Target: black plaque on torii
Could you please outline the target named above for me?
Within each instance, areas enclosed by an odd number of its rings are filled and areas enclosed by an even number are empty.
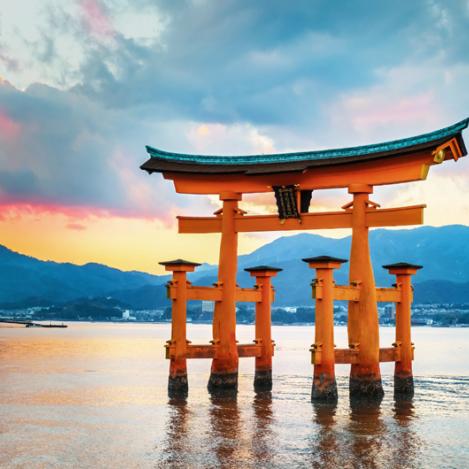
[[[312,194],[312,190],[304,190],[300,191],[297,185],[286,185],[282,186],[273,186],[275,196],[277,205],[279,218],[282,220],[289,218],[300,218],[300,213],[307,213],[311,199]],[[300,207],[297,206],[299,202]]]

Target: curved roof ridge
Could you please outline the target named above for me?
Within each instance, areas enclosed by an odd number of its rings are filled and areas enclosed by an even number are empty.
[[[457,134],[469,126],[469,117],[450,126],[434,131],[412,137],[368,145],[333,149],[284,153],[268,154],[240,155],[231,156],[187,154],[170,152],[154,148],[150,146],[146,146],[147,151],[152,158],[169,162],[185,163],[207,165],[236,165],[273,164],[287,162],[325,160],[337,158],[343,158],[370,155],[376,153],[390,152],[395,151],[404,150],[408,147],[425,144],[440,140]]]

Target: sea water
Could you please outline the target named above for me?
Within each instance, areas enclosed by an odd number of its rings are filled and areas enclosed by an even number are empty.
[[[278,468],[290,467],[387,468],[469,468],[469,329],[413,327],[413,340],[416,344],[414,367],[416,392],[413,401],[395,402],[392,390],[392,364],[382,364],[385,397],[380,405],[351,406],[348,397],[348,366],[337,366],[339,397],[338,406],[314,406],[310,401],[312,367],[308,350],[314,338],[314,326],[273,326],[273,337],[277,344],[274,359],[272,392],[255,395],[253,388],[253,358],[240,359],[239,391],[236,398],[211,398],[206,389],[210,366],[210,360],[190,360],[189,365],[189,394],[186,400],[169,400],[167,396],[168,361],[164,357],[164,343],[170,336],[170,325],[164,324],[70,323],[67,329],[0,327],[0,468],[59,468],[157,468],[161,467],[190,468]],[[190,324],[187,337],[194,343],[208,343],[212,326]],[[254,326],[238,326],[238,340],[245,343],[253,340]],[[394,341],[392,328],[381,328],[381,347],[388,347]],[[336,346],[346,347],[346,327],[336,327]]]

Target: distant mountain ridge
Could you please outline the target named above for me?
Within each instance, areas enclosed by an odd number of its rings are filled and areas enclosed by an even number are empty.
[[[469,302],[469,226],[459,225],[448,225],[441,227],[424,227],[396,230],[378,229],[370,231],[370,248],[375,277],[377,286],[389,286],[395,281],[381,265],[402,261],[423,265],[423,269],[418,272],[414,279],[416,286],[415,300],[419,302]],[[243,286],[252,285],[252,280],[247,273],[243,271],[245,267],[262,264],[272,265],[284,269],[272,281],[277,290],[276,305],[311,304],[310,283],[314,273],[301,259],[306,257],[320,255],[330,255],[346,259],[350,257],[351,236],[336,239],[308,233],[302,233],[297,235],[281,237],[249,254],[239,257],[238,282]],[[216,269],[191,277],[196,283],[209,284],[216,279]],[[349,266],[347,262],[335,274],[336,283],[347,283]]]
[[[164,283],[167,277],[157,276],[142,272],[134,271],[126,272],[100,264],[92,263],[81,265],[40,260],[26,255],[20,254],[0,245],[0,304],[20,302],[32,298],[46,302],[57,302],[91,296],[101,296],[116,290],[127,288],[136,288],[146,285],[156,285]]]
[[[169,276],[158,276],[136,271],[126,272],[96,263],[81,265],[43,261],[12,251],[0,245],[0,307],[20,303],[27,305],[63,302],[85,297],[111,296],[137,309],[158,308],[169,304],[165,294],[165,284]],[[425,266],[415,277],[415,301],[435,303],[469,303],[469,226],[459,225],[450,225],[441,227],[422,227],[406,230],[393,230],[379,229],[370,231],[370,246],[376,281],[378,286],[389,286],[395,280],[380,266],[384,264],[400,261],[412,262]],[[314,274],[301,259],[310,256],[326,254],[349,259],[351,237],[336,239],[308,233],[281,237],[249,254],[239,256],[238,283],[242,286],[253,286],[253,279],[243,269],[247,267],[262,264],[274,265],[283,269],[273,281],[277,291],[276,305],[307,305],[312,303],[310,284]],[[189,276],[195,284],[209,285],[215,281],[217,276],[216,266],[205,266]],[[348,279],[348,262],[335,275],[336,283],[346,283]]]

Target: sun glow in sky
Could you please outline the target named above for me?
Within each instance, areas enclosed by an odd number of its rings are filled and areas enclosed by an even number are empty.
[[[178,256],[201,262],[216,262],[218,254],[217,236],[177,235],[175,215],[208,215],[220,206],[215,197],[177,195],[171,183],[156,174],[149,176],[138,168],[146,160],[145,144],[178,152],[239,154],[280,152],[357,145],[405,137],[444,127],[469,116],[469,5],[468,1],[352,2],[302,1],[237,1],[71,0],[20,0],[0,2],[0,244],[38,258],[78,263],[99,262],[123,269],[161,273],[157,261]],[[431,170],[426,182],[376,189],[372,198],[386,207],[426,203],[426,225],[469,224],[469,157]],[[350,199],[345,191],[327,191],[313,195],[313,203],[318,210],[335,210]],[[251,213],[272,212],[272,196],[249,196],[241,205]],[[249,252],[280,234],[241,235],[240,253]],[[339,236],[347,235],[346,230],[320,234]]]

